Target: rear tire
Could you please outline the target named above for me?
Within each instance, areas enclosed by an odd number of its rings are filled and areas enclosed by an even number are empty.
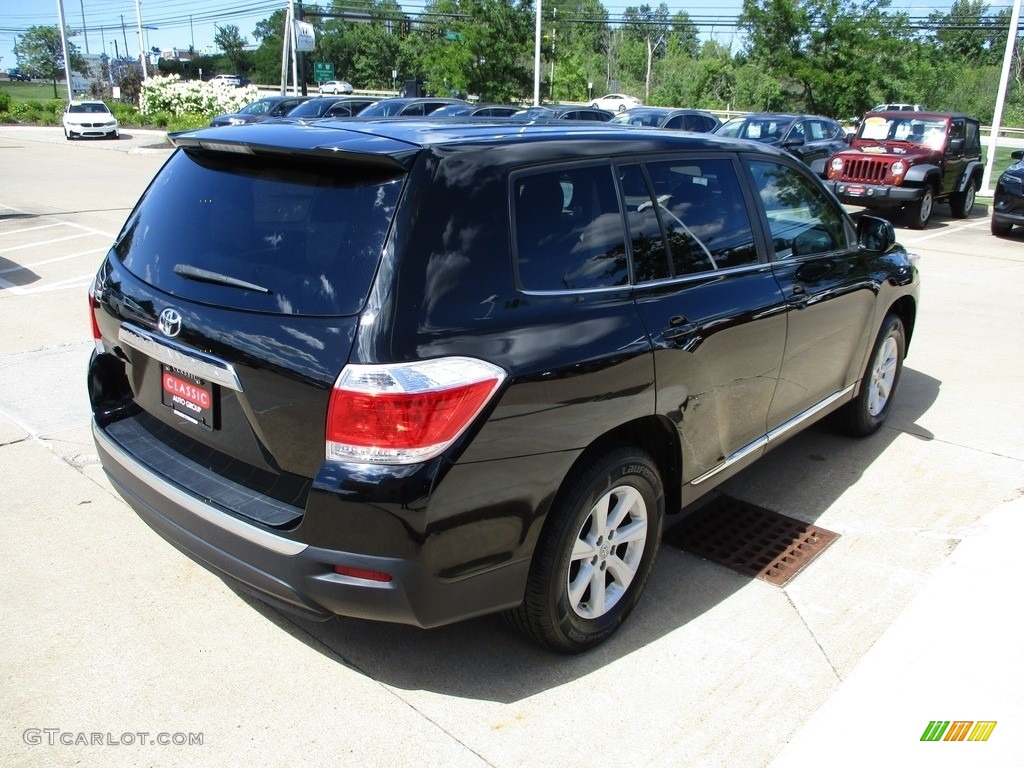
[[[975,182],[971,179],[963,192],[954,194],[951,197],[950,204],[952,216],[959,219],[968,217],[973,209],[976,195]]]
[[[899,381],[906,349],[905,333],[902,321],[896,314],[888,314],[885,319],[875,344],[857,397],[836,412],[836,420],[840,429],[847,434],[857,437],[866,437],[879,429],[887,418]]]
[[[565,481],[550,511],[533,557],[522,605],[505,613],[507,621],[539,644],[561,653],[579,653],[599,645],[619,628],[639,599],[649,578],[661,538],[665,502],[662,482],[654,462],[644,451],[625,446],[613,449],[585,466],[578,467]]]

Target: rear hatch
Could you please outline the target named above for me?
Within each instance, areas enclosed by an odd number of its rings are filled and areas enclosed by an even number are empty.
[[[310,483],[325,457],[325,424],[330,388],[350,354],[357,322],[379,263],[406,174],[400,163],[337,152],[330,158],[262,151],[254,154],[235,144],[193,144],[170,157],[133,212],[98,273],[93,301],[101,352],[93,363],[90,385],[96,422],[136,458],[178,483],[246,516],[272,526],[289,527],[297,522]],[[282,503],[252,503],[262,493]]]

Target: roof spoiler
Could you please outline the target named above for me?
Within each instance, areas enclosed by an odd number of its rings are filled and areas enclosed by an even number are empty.
[[[383,172],[407,172],[420,149],[412,147],[395,152],[392,146],[388,152],[367,152],[341,146],[322,145],[311,147],[287,146],[272,144],[265,144],[202,136],[193,130],[167,134],[173,146],[191,151],[255,156],[291,158],[327,159],[350,165],[354,165]]]

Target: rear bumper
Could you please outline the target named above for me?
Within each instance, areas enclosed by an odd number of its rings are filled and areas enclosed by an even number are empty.
[[[458,580],[442,580],[430,574],[415,560],[383,557],[314,547],[242,520],[163,477],[125,451],[103,428],[93,423],[93,432],[101,462],[114,487],[148,525],[185,554],[226,580],[272,604],[307,618],[325,620],[338,615],[433,627],[512,607],[520,602],[530,561],[515,562]],[[383,582],[340,575],[333,568],[337,565],[387,573],[392,580]]]
[[[823,183],[842,203],[870,207],[898,207],[921,199],[924,195],[925,188],[902,187],[830,180]]]

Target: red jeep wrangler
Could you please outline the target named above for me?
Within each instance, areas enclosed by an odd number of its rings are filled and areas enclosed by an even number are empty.
[[[971,213],[983,173],[978,119],[963,115],[946,113],[892,111],[866,114],[849,148],[834,155],[828,160],[816,163],[815,168],[841,202],[876,209],[903,209],[908,227],[921,230],[928,224],[935,202],[948,202],[954,218],[964,218]]]

